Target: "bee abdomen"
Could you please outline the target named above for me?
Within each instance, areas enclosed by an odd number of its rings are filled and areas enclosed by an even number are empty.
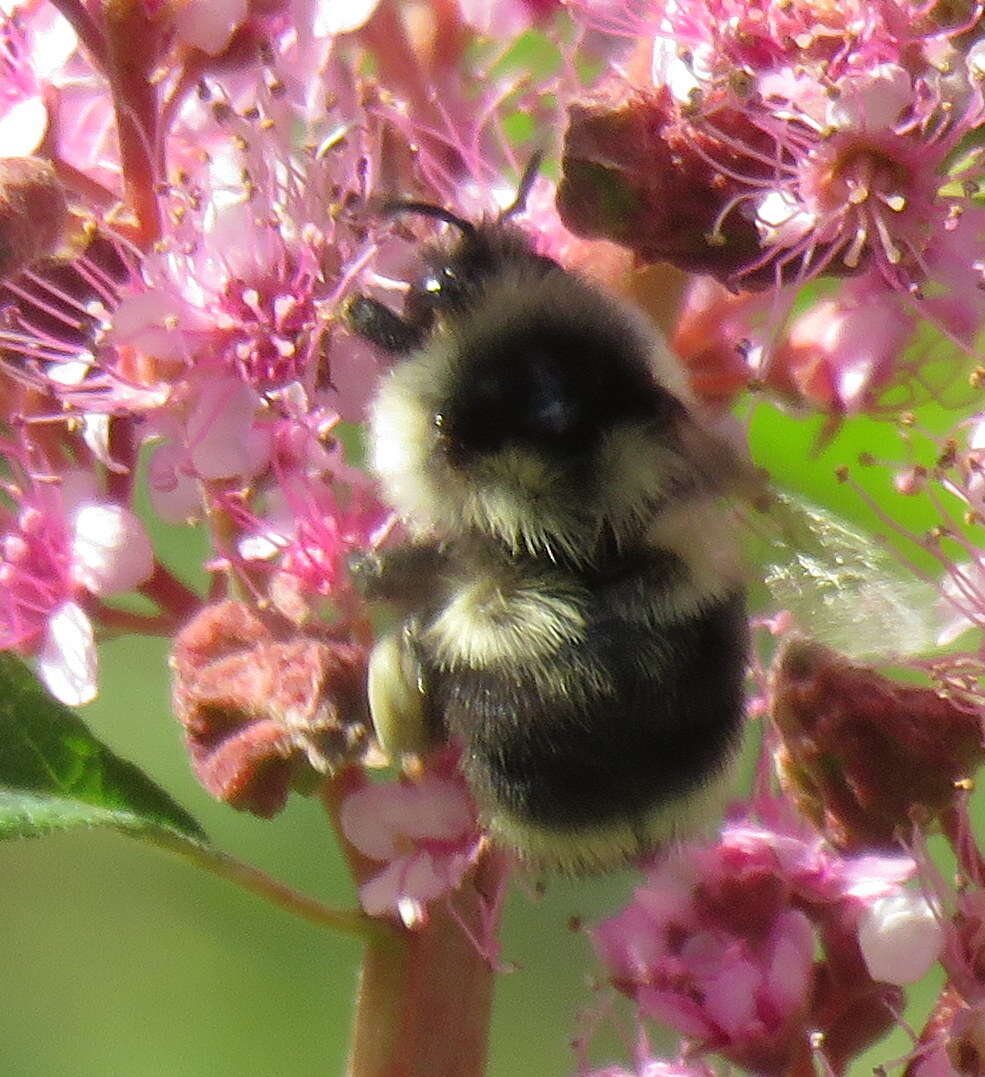
[[[496,667],[429,673],[430,701],[449,735],[463,743],[465,773],[494,830],[527,829],[569,836],[576,845],[581,834],[591,832],[594,844],[606,826],[633,838],[636,849],[622,851],[626,856],[643,850],[653,818],[719,777],[736,749],[743,719],[743,685],[746,663],[746,620],[743,594],[735,592],[701,610],[657,627],[611,617],[590,622],[581,641],[562,644],[551,660],[556,684],[574,686],[580,690],[545,691],[544,680],[528,670]],[[595,854],[572,857],[575,862],[599,859]],[[603,679],[591,675],[598,669],[606,671]]]

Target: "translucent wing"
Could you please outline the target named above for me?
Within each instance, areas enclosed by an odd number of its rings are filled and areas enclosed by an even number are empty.
[[[869,659],[912,656],[935,650],[945,619],[938,586],[911,573],[887,547],[823,509],[791,495],[774,493],[769,507],[749,520],[755,576],[751,588],[754,605],[767,610],[788,610],[800,631],[854,658]]]

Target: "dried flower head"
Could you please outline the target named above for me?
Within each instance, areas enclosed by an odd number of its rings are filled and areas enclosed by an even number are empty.
[[[777,761],[784,787],[803,813],[817,824],[833,844],[842,849],[894,848],[916,822],[926,824],[957,803],[962,787],[985,758],[979,717],[929,688],[902,684],[865,667],[854,665],[818,643],[796,638],[788,643],[776,658],[772,674],[772,714],[781,738]]]
[[[228,601],[205,607],[177,637],[172,658],[174,711],[185,729],[191,760],[200,781],[215,798],[267,818],[282,810],[291,787],[304,784],[314,774],[326,774],[365,757],[371,743],[364,693],[366,655],[361,648],[301,634],[290,625],[281,624],[277,635],[271,626],[279,619],[271,616],[266,623],[244,603]]]

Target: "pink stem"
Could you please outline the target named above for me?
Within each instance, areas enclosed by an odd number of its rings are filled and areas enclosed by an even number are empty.
[[[456,919],[462,918],[476,937],[489,927],[483,920],[488,908],[486,894],[495,891],[505,862],[494,854],[485,856],[477,867],[474,879],[456,895],[456,914],[436,903],[426,926],[418,930],[370,939],[366,947],[359,987],[347,1077],[478,1077],[485,1072],[495,972]]]
[[[149,78],[159,40],[159,30],[148,16],[140,0],[110,0],[104,7],[107,36],[107,63],[114,107],[127,202],[136,219],[140,246],[148,249],[161,235],[162,222],[156,187],[160,172],[158,159],[158,89]]]
[[[157,561],[153,574],[139,589],[140,593],[153,601],[174,620],[182,620],[188,618],[203,605],[203,599],[183,583],[162,564]]]

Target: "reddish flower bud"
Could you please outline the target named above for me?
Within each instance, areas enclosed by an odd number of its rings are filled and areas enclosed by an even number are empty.
[[[958,1073],[970,1077],[977,1077],[985,1071],[985,1010],[979,1005],[974,1007],[965,1007],[958,1010],[952,1023],[946,1049],[949,1062]]]
[[[772,672],[772,714],[783,741],[777,758],[784,787],[833,844],[844,850],[895,846],[897,835],[907,831],[915,819],[923,821],[952,806],[958,793],[955,784],[969,777],[985,756],[979,719],[929,688],[897,683],[866,667],[857,666],[817,643],[797,638],[778,654]]]
[[[177,717],[185,728],[192,765],[201,783],[215,798],[267,818],[282,810],[290,788],[314,774],[329,773],[363,756],[370,743],[365,695],[366,655],[361,648],[291,633],[287,626],[281,639],[244,603],[228,601],[207,607],[178,635],[172,659],[174,674],[173,701]]]
[[[946,985],[936,1002],[911,1055],[911,1059],[902,1077],[978,1077],[985,1069],[985,1009],[979,1004],[969,1005],[953,985]]]
[[[625,245],[646,263],[666,260],[686,271],[709,274],[727,282],[758,256],[761,244],[754,219],[737,209],[722,213],[738,192],[728,173],[763,174],[766,167],[751,154],[766,139],[739,110],[723,106],[708,113],[719,130],[731,132],[728,145],[687,122],[665,87],[656,93],[616,103],[578,104],[571,107],[563,152],[563,175],[558,191],[558,209],[565,224],[579,236],[606,238]],[[732,146],[750,147],[748,154]]]
[[[50,163],[34,157],[0,159],[0,277],[8,277],[53,252],[62,238],[68,213],[64,192]]]

